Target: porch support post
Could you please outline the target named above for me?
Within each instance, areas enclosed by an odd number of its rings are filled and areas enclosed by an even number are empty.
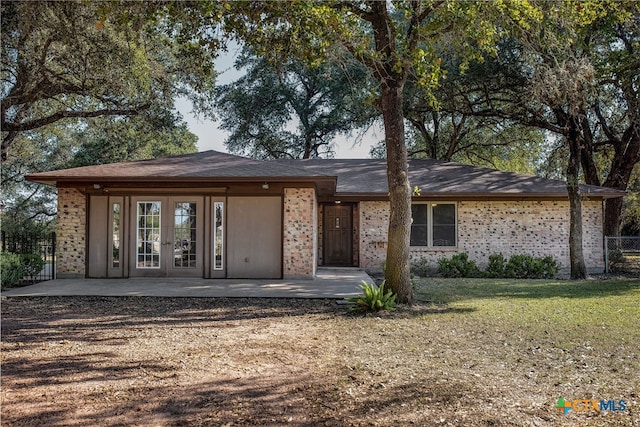
[[[313,279],[316,273],[318,242],[317,218],[318,212],[315,188],[284,188],[283,223],[283,279]]]

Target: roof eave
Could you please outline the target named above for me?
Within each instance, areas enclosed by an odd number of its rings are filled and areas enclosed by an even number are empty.
[[[420,196],[413,196],[412,200],[466,200],[470,201],[487,200],[567,200],[569,196],[565,193],[536,192],[524,193],[508,193],[486,192],[474,192],[454,193],[450,192],[444,193],[432,193],[422,192]],[[374,192],[363,193],[349,192],[335,192],[334,199],[355,200],[388,200],[388,193]],[[582,193],[582,199],[606,199],[623,197],[627,192],[614,191],[616,192],[588,193]]]
[[[196,183],[233,182],[243,183],[248,182],[277,182],[281,183],[292,182],[307,182],[330,181],[336,181],[336,177],[326,176],[266,176],[244,177],[152,177],[145,176],[133,177],[112,177],[78,176],[71,177],[63,176],[51,176],[41,177],[37,175],[26,175],[24,179],[34,182],[48,185],[88,183],[132,183],[136,184],[155,183],[166,183],[169,187],[172,182],[189,183]]]

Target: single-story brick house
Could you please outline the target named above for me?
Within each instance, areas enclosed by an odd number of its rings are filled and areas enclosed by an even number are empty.
[[[58,187],[57,266],[58,278],[111,277],[298,278],[314,277],[317,266],[355,266],[371,271],[381,270],[386,252],[389,205],[385,161],[372,159],[330,159],[262,161],[211,151],[166,158],[92,166],[32,174],[26,179]],[[420,187],[420,195],[414,195],[412,209],[411,258],[433,260],[464,251],[482,266],[492,253],[554,256],[565,269],[569,264],[569,203],[564,182],[432,160],[410,160],[410,185]],[[623,196],[624,192],[585,184],[583,191],[583,245],[588,270],[603,271],[603,200]]]

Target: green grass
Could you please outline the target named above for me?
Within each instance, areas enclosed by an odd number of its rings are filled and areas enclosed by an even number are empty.
[[[501,327],[509,327],[530,339],[541,340],[553,336],[557,346],[570,347],[588,342],[607,343],[613,335],[628,342],[640,343],[640,279],[621,279],[574,281],[476,279],[436,279],[428,278],[418,281],[416,288],[418,299],[446,305],[452,313],[467,312],[474,322],[486,323]]]

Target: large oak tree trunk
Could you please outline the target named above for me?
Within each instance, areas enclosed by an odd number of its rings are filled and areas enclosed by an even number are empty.
[[[567,187],[569,199],[570,211],[570,225],[569,244],[571,275],[572,279],[578,280],[587,278],[587,274],[582,245],[582,199],[579,185],[580,157],[581,150],[580,143],[580,137],[577,128],[576,118],[572,118],[569,125],[570,127],[567,137],[570,150],[570,154],[567,169]]]
[[[410,257],[411,197],[411,189],[408,177],[408,170],[407,151],[404,139],[404,124],[402,112],[402,101],[403,83],[397,82],[382,87],[381,101],[385,132],[385,138],[387,153],[387,171],[390,205],[390,211],[385,276],[386,282],[391,290],[396,293],[398,302],[410,304],[414,302],[414,295],[411,283],[409,263]]]
[[[399,70],[397,64],[396,29],[387,8],[387,3],[380,1],[368,1],[371,11],[366,18],[372,25],[377,55],[383,60],[375,61],[371,58],[364,61],[369,67],[380,84],[380,103],[384,125],[387,165],[387,173],[390,207],[385,276],[386,284],[396,295],[397,303],[412,304],[414,299],[409,266],[410,259],[411,189],[409,184],[407,150],[404,138],[403,93],[408,73],[405,63]]]
[[[613,198],[605,200],[604,219],[603,232],[604,236],[609,236],[616,237],[620,236],[622,220],[623,197]]]
[[[611,169],[604,184],[605,187],[626,190],[635,166],[640,160],[640,124],[634,126],[630,126],[624,133],[619,144],[616,145],[613,159],[611,165]],[[606,200],[605,205],[604,235],[609,236],[619,236],[622,219],[623,198],[615,198]]]

